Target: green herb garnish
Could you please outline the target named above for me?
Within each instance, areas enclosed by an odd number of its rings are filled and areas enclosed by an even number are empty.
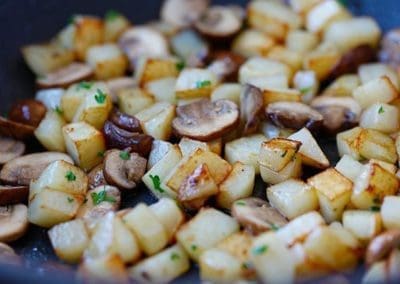
[[[260,255],[264,253],[268,250],[268,246],[267,245],[263,245],[258,247],[257,247],[252,250],[253,255]]]
[[[288,151],[289,150],[285,150],[281,155],[281,156],[283,159],[286,155]]]
[[[211,81],[207,80],[202,80],[204,81],[197,81],[196,84],[196,88],[198,89],[206,87],[211,85]]]
[[[277,231],[281,228],[275,224],[273,224],[272,223],[271,228],[273,231]]]
[[[99,151],[97,154],[98,157],[104,157],[105,153],[105,151]]]
[[[56,106],[55,111],[58,115],[63,115],[63,110],[58,106]]]
[[[374,212],[379,212],[380,211],[380,207],[378,206],[374,206],[370,207],[370,210]]]
[[[107,196],[107,193],[105,189],[98,193],[94,192],[91,193],[91,195],[94,205],[97,205],[103,202],[107,202],[114,203],[116,202],[115,198],[111,197],[112,196]]]
[[[131,155],[129,152],[125,151],[121,151],[119,155],[121,159],[127,161],[125,160],[129,160]]]
[[[108,10],[105,15],[105,20],[108,21],[112,21],[121,16],[121,15],[118,11],[112,10]]]
[[[65,178],[69,181],[74,181],[76,180],[76,176],[75,175],[72,171],[68,171],[66,175],[65,174]]]
[[[158,175],[152,176],[154,175],[150,175],[150,179],[152,180],[154,188],[161,193],[164,193],[165,191],[165,190],[161,188],[161,181],[159,176]]]
[[[108,94],[106,94],[99,89],[98,88],[95,95],[95,99],[99,104],[103,104],[105,102],[107,95]]]
[[[380,108],[378,110],[378,114],[381,114],[385,112],[384,108],[382,107],[384,106],[380,106]]]
[[[243,206],[247,204],[243,201],[239,201],[235,202],[236,205],[240,205]]]
[[[337,2],[341,5],[345,7],[347,6],[347,0],[337,0]]]
[[[75,200],[72,198],[68,197],[67,199],[69,203],[71,203]]]
[[[184,61],[180,61],[176,63],[176,68],[178,71],[182,71],[185,67],[185,63]]]
[[[301,88],[299,91],[302,93],[300,94],[305,94],[312,90],[312,86],[308,87]]]
[[[191,244],[191,249],[192,251],[196,251],[197,250],[197,246],[193,244],[192,246]]]
[[[174,260],[172,261],[180,259],[180,255],[176,253],[172,253],[170,258],[172,259],[170,260]]]
[[[77,84],[76,88],[77,90],[84,89],[88,90],[91,89],[92,85],[93,87],[93,82],[81,81],[81,82]]]
[[[68,24],[74,24],[76,19],[76,15],[71,15],[68,20]]]

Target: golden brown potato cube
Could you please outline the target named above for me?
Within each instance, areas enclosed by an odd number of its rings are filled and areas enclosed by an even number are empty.
[[[39,125],[34,132],[35,136],[38,140],[46,149],[50,151],[65,152],[65,144],[62,132],[62,128],[66,123],[61,113],[59,113],[50,109],[47,111],[46,116],[42,120]]]
[[[354,142],[357,140],[363,129],[360,127],[356,127],[351,129],[338,133],[336,138],[338,151],[340,156],[346,155],[346,154],[352,157],[357,160],[361,160],[361,156],[360,155],[359,150],[356,146],[358,145]]]
[[[360,79],[358,75],[352,74],[347,74],[341,76],[337,78],[324,90],[323,95],[338,96],[352,96],[353,92],[360,84]]]
[[[116,11],[112,10],[110,10],[105,14],[104,21],[104,41],[107,42],[116,42],[122,34],[122,33],[128,29],[131,25],[130,21],[123,15]]]
[[[282,62],[286,64],[291,68],[293,73],[297,71],[302,68],[303,60],[301,54],[295,51],[287,49],[286,47],[280,46],[274,46],[269,52],[267,56],[269,58],[277,60]]]
[[[292,75],[291,69],[285,64],[281,62],[271,59],[260,57],[252,57],[247,60],[244,64],[242,64],[239,70],[239,82],[242,84],[248,83],[251,78],[267,77],[277,75],[282,75],[289,79]]]
[[[391,133],[396,132],[399,128],[399,110],[397,107],[384,103],[376,103],[371,105],[366,109],[363,112],[360,118],[360,126],[364,128],[374,129],[380,131],[384,133]]]
[[[387,229],[400,229],[400,196],[386,196],[383,201],[381,208],[381,215],[384,227]]]
[[[365,84],[375,79],[386,76],[390,79],[391,83],[395,86],[398,91],[399,87],[399,78],[397,72],[390,66],[386,64],[382,63],[367,63],[369,64],[364,64],[359,67],[358,70],[358,76],[359,76],[362,83],[363,84]]]
[[[210,70],[197,68],[190,69],[184,69],[179,75],[177,79],[175,89],[176,95],[178,99],[184,99],[204,97],[209,97],[216,86],[218,82],[216,75],[212,72]]]
[[[119,47],[115,44],[108,43],[108,44],[99,45],[95,45],[91,47],[87,50],[86,57],[86,61],[94,70],[95,78],[101,80],[109,79],[111,78],[120,77],[124,75],[128,66],[128,63],[126,58],[123,54]]]
[[[172,104],[176,104],[177,101],[175,92],[176,78],[174,77],[167,77],[149,82],[145,85],[144,89],[154,97],[156,101],[167,102],[171,103]]]
[[[101,155],[98,153],[102,153],[106,150],[105,141],[102,133],[92,126],[84,122],[75,123],[69,124],[63,127],[63,132],[64,138],[66,145],[67,151],[69,154],[80,167],[87,171],[91,169],[100,163],[101,163],[102,159]]]
[[[149,93],[139,88],[130,88],[120,91],[117,96],[118,100],[118,105],[121,111],[125,113],[133,116],[144,109],[149,107],[155,103],[154,97]]]
[[[272,170],[278,172],[284,168],[292,161],[299,150],[302,144],[301,142],[283,138],[273,138],[273,139],[263,142],[261,146],[259,158],[259,164]]]
[[[302,172],[302,165],[301,158],[299,154],[296,154],[292,159],[283,169],[278,172],[271,169],[260,164],[260,173],[262,178],[264,182],[272,184],[276,184],[284,181],[290,178],[298,178],[301,176]]]
[[[335,65],[340,61],[341,55],[336,47],[332,43],[326,42],[327,43],[322,43],[315,49],[309,53],[305,56],[303,64],[305,69],[313,70],[319,80],[323,80],[327,78]]]
[[[317,194],[320,205],[321,212],[327,222],[329,223],[340,219],[345,207],[349,202],[351,197],[353,184],[352,182],[333,168],[331,168],[310,178],[309,178],[307,182],[316,189]]]
[[[271,103],[283,101],[289,101],[300,102],[302,96],[301,92],[295,89],[281,89],[269,88],[271,89],[267,89],[263,90],[264,100],[264,105],[267,105]]]
[[[178,144],[183,156],[185,157],[190,155],[196,150],[199,148],[203,149],[207,151],[211,151],[210,150],[206,142],[204,142],[188,138],[184,137],[183,137]]]
[[[231,235],[217,244],[216,248],[220,249],[228,253],[236,258],[241,261],[242,264],[249,264],[250,252],[253,240],[253,236],[244,231],[240,231]],[[248,267],[244,267],[247,265],[243,265],[242,271],[245,276],[250,276],[252,268]]]
[[[245,57],[260,56],[266,56],[271,48],[275,45],[275,41],[272,37],[265,33],[255,29],[246,29],[237,36],[233,42],[232,47],[233,52],[234,52]]]
[[[234,102],[238,105],[240,105],[240,94],[242,90],[242,86],[240,84],[236,83],[225,83],[220,85],[212,92],[211,97],[210,96],[211,101],[215,101],[221,99],[225,99],[230,100]]]
[[[324,0],[289,0],[290,7],[297,13],[302,14],[302,15],[306,13],[317,4],[318,4]]]
[[[144,86],[148,82],[157,80],[169,77],[177,77],[179,73],[179,65],[177,60],[173,58],[153,58],[141,57],[136,64],[135,73],[135,80],[140,86]]]
[[[294,30],[289,32],[286,38],[286,47],[290,50],[297,52],[301,54],[304,54],[311,51],[315,48],[317,47],[319,41],[318,36],[310,32],[302,30]]]
[[[382,220],[379,212],[375,212],[360,210],[346,210],[343,215],[343,224],[344,228],[348,230],[358,239],[362,242],[366,243],[371,240],[382,231]]]
[[[354,183],[358,177],[360,173],[363,168],[363,164],[362,164],[353,158],[352,156],[346,154],[342,156],[342,157],[336,165],[335,168],[336,170],[349,179]]]

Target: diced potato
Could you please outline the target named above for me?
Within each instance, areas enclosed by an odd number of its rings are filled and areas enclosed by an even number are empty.
[[[313,70],[319,80],[323,80],[327,78],[330,74],[330,73],[333,68],[341,58],[339,51],[336,46],[329,42],[325,42],[320,44],[317,48],[307,54],[304,59],[303,65],[306,70]],[[337,2],[334,0],[329,0],[335,3]],[[328,3],[328,1],[324,1],[323,3]]]
[[[299,180],[290,179],[281,183],[268,187],[266,191],[267,196],[269,201],[271,205],[277,209],[281,214],[289,219],[293,219],[308,212],[312,211],[317,210],[319,206],[318,202],[317,195],[314,188],[307,184]]]
[[[149,207],[157,217],[164,227],[166,231],[169,240],[173,239],[179,227],[184,223],[185,217],[183,213],[174,200],[169,198],[161,198],[158,202],[151,205]]]
[[[286,246],[283,240],[275,233],[265,233],[254,239],[251,251],[251,260],[257,272],[258,277],[262,280],[263,283],[294,283],[295,279],[295,271],[296,269],[294,260],[290,251]]]
[[[353,184],[352,182],[333,168],[331,168],[308,179],[307,182],[316,189],[316,191],[318,198],[321,212],[325,220],[329,223],[340,219],[344,210],[344,209],[349,202],[351,197]]]
[[[151,152],[150,152],[147,163],[147,170],[149,170],[163,158],[170,150],[173,146],[173,144],[167,141],[159,140],[153,140]]]
[[[285,64],[275,60],[259,57],[252,57],[242,64],[239,70],[239,82],[242,84],[248,83],[251,78],[260,77],[266,77],[276,75],[281,75],[285,76],[290,79],[292,73],[291,69]]]
[[[65,149],[65,144],[62,132],[62,128],[66,123],[64,119],[61,114],[56,112],[52,110],[48,110],[45,117],[42,120],[39,125],[34,132],[35,136],[38,140],[46,149],[50,151],[65,152],[66,148]]]
[[[369,17],[357,17],[349,19],[333,22],[325,31],[324,36],[324,40],[332,42],[344,53],[349,51],[352,49],[362,45],[368,45],[374,48],[378,46],[380,39],[381,35],[381,31],[376,21]]]
[[[115,11],[110,10],[106,13],[104,21],[104,41],[107,42],[116,42],[125,30],[126,31],[131,25],[131,24],[127,18],[121,14]]]
[[[139,119],[144,133],[150,135],[156,139],[163,140],[168,140],[172,132],[172,121],[175,116],[175,106],[169,103],[163,102],[159,102],[143,110],[136,114],[136,118]]]
[[[298,15],[288,7],[281,3],[277,1],[261,1],[257,0],[255,1],[251,1],[248,6],[248,19],[250,26],[260,30],[272,36],[278,40],[284,40],[288,31],[292,29],[300,28],[302,22],[300,16]]]
[[[261,146],[259,158],[259,164],[272,170],[278,172],[284,168],[293,160],[300,148],[301,142],[283,138],[275,138],[263,142]]]
[[[306,70],[308,71],[299,71],[294,75],[293,82],[295,88],[300,91],[301,95],[302,95],[301,100],[303,102],[309,104],[311,101],[316,95],[319,89],[319,82],[314,71],[310,70]]]
[[[363,130],[361,127],[357,127],[338,133],[336,139],[339,156],[348,155],[352,157],[357,160],[361,160],[361,157],[359,151],[356,146],[357,146],[355,142],[356,141]]]
[[[289,139],[301,142],[301,145],[299,151],[300,156],[301,154],[301,159],[304,164],[314,167],[323,169],[329,167],[330,165],[329,161],[324,153],[319,146],[317,142],[311,133],[307,128],[303,128],[295,133],[289,136],[288,139]]]
[[[228,176],[232,169],[232,166],[215,153],[198,148],[198,149],[189,156],[181,161],[175,168],[171,173],[167,180],[166,184],[172,189],[177,192],[183,182],[198,166],[202,164],[206,164],[210,171],[211,176],[217,185],[221,184],[222,181]]]
[[[61,97],[65,94],[65,90],[61,88],[49,88],[51,89],[46,89],[38,90],[35,95],[35,100],[42,102],[48,110],[54,110],[58,107],[60,107],[61,101]]]
[[[400,229],[400,196],[386,196],[383,201],[381,208],[381,215],[384,227],[387,229]]]
[[[104,124],[108,117],[110,112],[113,107],[113,105],[110,94],[106,93],[99,89],[97,89],[94,94],[86,95],[81,104],[78,108],[73,118],[72,122],[78,122],[82,121],[87,123],[93,126],[99,130],[103,128]]]
[[[130,263],[135,262],[139,259],[141,255],[141,250],[138,241],[136,237],[128,228],[120,218],[116,217],[115,216],[113,226],[113,251],[119,255],[125,263]]]
[[[183,137],[178,144],[182,154],[185,157],[191,155],[196,149],[200,148],[207,151],[211,151],[210,150],[206,142],[204,142],[188,138],[184,137]]]
[[[86,55],[86,62],[93,68],[94,72],[95,78],[101,80],[113,78],[120,77],[124,75],[128,66],[128,63],[126,58],[118,46],[115,44],[107,43],[109,44],[97,45],[93,46],[88,49]]]
[[[199,260],[200,278],[204,281],[209,281],[219,283],[230,283],[240,278],[241,274],[241,262],[233,256],[226,252],[220,249],[214,248],[206,251],[201,255]]]
[[[348,230],[353,233],[354,236],[363,242],[367,242],[373,239],[377,235],[381,232],[382,228],[382,220],[379,212],[375,212],[359,210],[346,210],[343,215],[343,226]]]
[[[213,247],[218,243],[230,235],[238,231],[239,229],[239,225],[232,217],[212,208],[203,208],[194,218],[180,228],[176,236],[179,244],[182,245],[185,250],[193,260],[197,261],[202,253],[208,249]]]
[[[282,74],[278,74],[274,75],[271,75],[263,77],[251,77],[246,83],[256,87],[260,89],[260,90],[264,92],[268,92],[268,90],[284,90],[289,88],[289,79],[286,75]]]
[[[60,68],[66,66],[74,61],[75,56],[74,52],[63,47],[53,44],[38,44],[34,45],[30,45],[22,47],[22,52],[24,59],[26,63],[33,72],[38,76],[43,76]]]
[[[129,275],[132,279],[141,283],[168,283],[172,281],[189,270],[190,268],[190,262],[188,257],[185,251],[179,245],[175,245],[167,249],[140,262],[128,270]]]
[[[295,89],[274,89],[270,88],[272,89],[267,89],[263,90],[264,100],[264,105],[267,105],[271,103],[283,101],[289,101],[300,102],[302,97],[301,92]]]
[[[226,99],[230,100],[234,102],[238,105],[240,105],[240,96],[242,89],[241,85],[237,83],[224,83],[215,88],[211,94],[211,101],[214,101],[222,99]]]
[[[353,92],[360,84],[360,79],[358,75],[352,74],[347,74],[341,76],[337,78],[324,90],[323,95],[338,96],[352,96]]]
[[[358,148],[361,156],[367,159],[375,159],[383,161],[394,164],[397,160],[398,156],[397,158],[395,143],[391,137],[378,131],[370,129],[363,129],[360,134],[358,138],[354,143],[356,148]]]
[[[135,235],[139,243],[140,248],[148,255],[152,255],[162,250],[166,246],[168,242],[168,238],[166,230],[158,218],[148,206],[142,203],[131,210],[125,215],[123,216],[123,220],[126,225]]]
[[[223,147],[223,143],[222,138],[218,138],[207,142],[207,146],[209,147],[210,151],[220,156],[222,156]]]
[[[318,4],[324,0],[289,0],[290,5],[292,9],[296,12],[300,14],[304,14],[317,4]]]
[[[363,164],[362,164],[353,158],[353,157],[346,154],[342,156],[342,157],[336,165],[334,168],[344,176],[349,179],[354,183],[358,177],[363,168]]]
[[[184,99],[204,97],[209,97],[211,93],[216,86],[218,82],[217,78],[215,74],[209,70],[205,69],[195,68],[190,69],[186,68],[179,75],[177,79],[175,89],[176,95],[178,99]]]
[[[79,262],[89,242],[89,235],[83,220],[79,219],[71,221],[57,225],[50,229],[48,233],[51,244],[57,256],[62,260],[66,262],[73,263]]]
[[[399,111],[397,107],[393,106],[383,103],[376,103],[371,105],[366,109],[365,109],[360,118],[360,126],[364,128],[368,128],[373,129],[380,131],[384,133],[393,133],[399,129]]]
[[[75,123],[69,124],[63,127],[63,133],[67,151],[76,163],[82,168],[87,171],[91,169],[97,165],[102,162],[102,158],[99,154],[106,150],[104,137],[102,133],[90,125],[84,122]]]
[[[276,184],[284,181],[290,178],[298,178],[301,176],[302,172],[302,167],[301,158],[297,153],[292,159],[283,169],[278,172],[271,169],[260,164],[260,173],[262,178],[264,182],[272,184]]]
[[[237,36],[233,42],[232,47],[232,51],[236,53],[245,57],[258,56],[266,56],[269,50],[275,45],[275,41],[272,37],[265,33],[255,29],[246,29]]]
[[[368,64],[364,64],[359,67],[358,71],[358,75],[360,79],[362,84],[365,84],[375,79],[377,79],[381,77],[386,76],[390,79],[391,83],[395,86],[398,91],[399,87],[399,79],[398,75],[395,70],[393,70],[390,66],[383,63],[370,63]]]
[[[286,38],[286,45],[288,49],[299,53],[304,54],[313,50],[313,49],[317,47],[319,41],[318,36],[310,32],[301,30],[294,30],[289,32]],[[319,1],[321,0],[316,0]]]
[[[240,162],[235,162],[232,167],[232,170],[225,180],[220,184],[219,188],[219,192],[216,198],[218,205],[223,208],[230,209],[233,202],[239,199],[251,196],[254,187],[255,179],[255,169],[250,165],[246,165]]]
[[[351,199],[352,204],[357,208],[362,209],[370,209],[374,207],[379,206],[384,199],[384,197],[389,195],[393,195],[398,192],[399,185],[399,181],[394,174],[389,172],[376,163],[369,163],[363,167],[363,168],[354,184],[353,192]]]
[[[299,52],[288,49],[286,47],[280,46],[275,46],[269,52],[267,57],[276,60],[280,61],[288,65],[292,70],[292,72],[295,72],[302,68],[303,60],[302,56]]]
[[[368,163],[372,163],[377,164],[387,171],[395,175],[396,175],[397,169],[397,167],[393,164],[382,161],[375,159],[370,159]]]
[[[253,269],[248,265],[250,261],[250,253],[252,245],[253,240],[253,236],[248,233],[244,231],[240,231],[233,234],[218,243],[217,248],[228,253],[233,256],[244,264],[242,268],[242,272],[246,278],[250,276],[251,278]]]
[[[390,78],[385,76],[372,80],[356,88],[353,92],[353,96],[362,108],[366,108],[376,103],[388,103],[397,98],[398,94],[396,87],[392,84]]]
[[[179,74],[179,68],[177,67],[178,63],[176,59],[172,58],[152,58],[142,57],[136,62],[135,75],[135,79],[139,86],[143,86],[147,83],[152,81],[170,77],[177,77]]]
[[[381,283],[386,282],[387,277],[386,274],[387,269],[387,265],[386,261],[378,261],[371,266],[365,274],[362,280],[362,284],[368,284]]]
[[[167,102],[174,104],[176,103],[175,87],[176,83],[176,78],[174,77],[168,77],[160,79],[149,82],[145,85],[145,89],[148,93],[152,94],[156,101]]]
[[[149,107],[154,104],[155,100],[153,96],[149,93],[138,88],[130,88],[120,91],[118,94],[118,105],[121,111],[125,113],[133,116],[144,109]]]

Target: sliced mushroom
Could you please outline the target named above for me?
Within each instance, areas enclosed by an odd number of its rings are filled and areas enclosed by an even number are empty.
[[[115,150],[111,150],[106,153],[104,161],[104,175],[106,180],[109,184],[114,185],[121,189],[131,189],[135,188],[137,184],[141,179],[145,172],[146,168],[147,160],[141,157],[136,153],[129,153],[125,151]]]
[[[69,86],[74,83],[88,79],[92,77],[93,73],[93,69],[87,64],[74,62],[53,72],[49,73],[42,77],[39,77],[36,81],[37,86],[40,88],[54,88],[58,87],[61,88],[65,88]]]
[[[240,31],[242,25],[242,21],[236,14],[234,10],[228,7],[220,6],[213,6],[208,9],[195,23],[195,27],[199,32],[200,34],[214,42],[216,41],[220,41],[229,43],[232,38]]]
[[[367,266],[371,266],[374,263],[384,258],[394,249],[398,248],[400,245],[400,229],[392,229],[384,232],[377,236],[370,242],[366,251],[365,261]]]
[[[379,57],[380,61],[389,64],[395,68],[397,68],[400,64],[400,29],[397,28],[386,33],[382,41],[382,48],[379,54]]]
[[[107,185],[107,181],[105,179],[103,170],[104,166],[103,162],[102,164],[100,164],[91,170],[88,175],[89,185],[89,189],[93,189],[98,187],[102,185]]]
[[[28,224],[27,207],[22,204],[20,204],[9,206],[0,206],[0,242],[10,242],[14,241],[18,239],[24,235],[28,228]]]
[[[320,96],[311,101],[311,106],[323,115],[324,119],[323,124],[323,128],[326,133],[330,135],[334,135],[340,132],[353,127],[358,124],[362,109],[357,102],[353,98],[349,97],[338,97],[324,96]]]
[[[22,203],[26,202],[28,199],[29,191],[29,187],[27,186],[10,186],[0,185],[0,206],[13,204]]]
[[[187,27],[201,17],[201,16],[206,10],[209,4],[209,0],[166,0],[163,4],[161,10],[161,19],[171,24],[180,28]]]
[[[6,136],[8,137],[12,137],[19,140],[25,140],[33,136],[35,129],[35,127],[12,121],[6,118],[0,116],[0,135]]]
[[[237,106],[234,102],[227,100],[219,100],[212,102],[207,99],[203,99],[186,105],[180,106],[176,109],[177,116],[173,121],[172,126],[174,131],[178,136],[182,136],[203,141],[210,141],[219,138],[236,127],[239,121],[239,111]]]
[[[302,103],[296,102],[276,102],[268,105],[266,109],[266,115],[270,120],[273,123],[278,126],[283,128],[296,129],[300,129],[306,127],[312,131],[315,131],[319,129],[323,122],[323,116],[317,111],[306,105]]]
[[[211,64],[207,68],[211,71],[217,76],[220,81],[231,82],[238,82],[238,74],[240,66],[245,62],[245,58],[240,55],[227,51],[218,51],[211,54],[210,57]]]
[[[28,186],[33,179],[37,179],[45,168],[51,163],[58,160],[63,160],[69,163],[73,164],[73,160],[67,155],[63,153],[53,152],[45,152],[41,153],[36,153],[23,156],[12,160],[5,164],[2,169],[0,173],[0,179],[4,184],[13,185],[24,185]]]
[[[259,88],[247,84],[244,87],[240,97],[240,107],[241,119],[244,124],[243,135],[247,135],[252,134],[257,132],[261,121],[261,117],[263,109],[264,100],[262,92]]]
[[[106,121],[103,131],[105,136],[106,142],[108,148],[116,148],[122,150],[127,148],[131,148],[131,151],[138,153],[143,157],[147,157],[151,150],[153,140],[155,140],[150,136],[145,134],[134,132],[130,132],[118,127],[110,121]]]
[[[270,230],[275,230],[287,224],[287,220],[275,209],[270,206],[269,203],[259,198],[252,197],[239,200],[233,203],[231,210],[232,216],[247,230],[254,234],[258,234]]]
[[[13,248],[8,245],[4,243],[0,243],[0,263],[11,264],[19,265],[22,264],[22,260],[20,256],[16,254]]]
[[[22,142],[15,140],[11,138],[3,137],[0,136],[0,165],[4,164],[11,160],[21,156],[25,151],[25,144]]]
[[[32,99],[25,99],[19,101],[12,106],[8,116],[9,120],[26,125],[34,127],[37,127],[46,114],[47,110],[44,104],[39,101]]]
[[[117,78],[111,79],[105,82],[109,90],[109,93],[112,98],[112,100],[115,104],[117,101],[117,97],[119,92],[122,90],[136,87],[137,85],[136,81],[131,77],[121,77]]]
[[[141,133],[143,132],[141,127],[140,122],[137,118],[121,112],[119,110],[115,109],[114,109],[110,115],[109,120],[118,127],[130,132],[137,132]]]

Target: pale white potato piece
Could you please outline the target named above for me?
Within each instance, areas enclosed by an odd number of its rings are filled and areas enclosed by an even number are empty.
[[[339,156],[349,155],[351,157],[357,160],[361,160],[361,157],[356,144],[354,143],[359,136],[363,130],[362,128],[357,126],[351,129],[338,133],[336,137],[337,145]]]
[[[116,216],[113,221],[113,238],[112,251],[118,254],[125,263],[129,263],[136,262],[140,258],[141,254],[141,250],[137,239],[133,233],[128,229],[127,225],[125,225],[121,219]]]
[[[168,102],[172,104],[175,104],[177,100],[176,97],[175,92],[176,78],[174,77],[167,77],[160,79],[151,81],[147,83],[146,84],[144,89],[154,97],[156,101]]]
[[[211,71],[207,69],[193,68],[185,68],[179,75],[176,81],[175,90],[176,95],[178,99],[184,99],[204,97],[210,97],[211,93],[218,83],[218,80],[215,74]]]
[[[178,60],[172,57],[154,58],[156,57],[140,57],[135,63],[135,71],[134,78],[136,82],[137,82],[139,86],[144,86],[146,83],[157,80],[170,77],[176,77],[179,75]]]
[[[240,105],[240,95],[242,90],[242,86],[240,84],[236,83],[224,83],[215,88],[211,94],[211,98],[210,96],[211,101],[217,101],[215,100],[225,99],[230,100],[234,102],[238,105]]]
[[[268,92],[268,90],[277,90],[282,89],[280,90],[288,89],[289,87],[289,79],[286,75],[282,74],[279,74],[275,75],[271,75],[263,77],[250,77],[246,83],[254,86],[260,89],[264,92]]]
[[[118,13],[119,12],[115,13],[115,11],[110,11],[105,14],[104,25],[104,41],[107,42],[116,42],[123,32],[128,29],[131,25],[130,21],[123,15]]]
[[[204,142],[192,139],[191,138],[183,137],[180,141],[178,145],[180,149],[182,154],[184,157],[189,156],[197,149],[200,148],[206,151],[210,151],[210,150],[206,142]]]
[[[353,158],[352,156],[346,154],[342,156],[342,157],[338,162],[335,167],[336,170],[349,179],[354,183],[358,177],[363,168],[363,164],[362,164]]]
[[[383,201],[381,208],[381,215],[384,227],[387,229],[396,229],[394,228],[400,229],[400,196],[386,196]]]
[[[251,78],[260,77],[266,77],[276,75],[283,75],[287,77],[287,78],[291,78],[292,71],[287,65],[278,61],[270,59],[259,57],[252,57],[242,64],[239,70],[239,82],[242,84],[248,83]]]
[[[293,73],[297,72],[298,70],[302,68],[303,62],[302,54],[296,51],[290,50],[285,47],[277,45],[272,48],[269,52],[267,57],[272,59],[277,60],[286,64],[290,67]]]
[[[139,112],[148,107],[149,107],[155,103],[154,97],[149,93],[139,88],[134,87],[122,90],[117,94],[118,105],[121,111],[132,116],[136,115]]]
[[[381,77],[386,76],[390,79],[391,83],[397,88],[395,89],[399,89],[399,84],[400,84],[398,75],[394,69],[388,65],[383,63],[367,63],[369,64],[364,64],[359,67],[358,70],[358,75],[360,79],[362,84],[368,83],[368,82]]]
[[[292,159],[283,169],[278,172],[273,170],[268,167],[264,166],[260,163],[260,173],[262,178],[264,182],[272,184],[276,184],[284,181],[290,178],[298,178],[300,177],[302,172],[302,168],[301,157],[297,154],[295,155],[294,155]]]
[[[261,31],[254,29],[245,29],[237,36],[233,42],[232,47],[232,51],[236,53],[245,57],[260,56],[266,56],[268,52],[276,43],[273,37]]]
[[[290,50],[298,52],[302,54],[304,54],[311,51],[315,48],[316,48],[319,42],[318,36],[308,31],[300,30],[292,30],[287,34],[286,41],[286,47]],[[314,1],[321,1],[319,0],[311,0]]]
[[[38,90],[35,96],[35,99],[41,102],[45,105],[48,110],[54,110],[58,107],[60,107],[61,102],[61,98],[64,94],[65,90],[60,88],[52,88],[50,89]]]
[[[64,152],[66,151],[64,139],[62,131],[62,128],[66,123],[62,115],[50,109],[47,112],[45,116],[42,120],[39,125],[34,132],[35,136],[38,140],[47,150],[52,151]]]
[[[316,5],[311,9],[309,11],[306,16],[306,29],[314,33],[318,33],[321,32],[329,26],[332,22],[343,19],[350,18],[350,14],[345,10],[341,4],[334,0],[326,0]]]
[[[364,128],[368,128],[373,129],[380,131],[384,133],[393,133],[399,129],[399,111],[397,107],[384,103],[375,103],[366,108],[363,112],[360,118],[360,126]]]
[[[365,274],[362,280],[362,284],[367,284],[382,283],[386,281],[387,277],[386,275],[387,267],[386,261],[380,261],[375,263],[374,263],[368,270]]]
[[[307,12],[313,7],[317,4],[323,1],[324,0],[289,0],[290,7],[296,12],[300,14],[303,14]]]
[[[324,90],[323,95],[336,96],[352,96],[353,92],[354,88],[355,89],[361,84],[359,76],[356,74],[346,74],[337,78]]]
[[[293,81],[294,87],[298,90],[299,90],[302,95],[301,100],[305,103],[310,103],[311,101],[316,95],[319,89],[319,82],[317,79],[315,72],[311,70],[308,70],[304,71],[298,71],[294,76]]]
[[[382,231],[382,220],[379,212],[375,212],[360,210],[348,210],[343,213],[343,220],[342,220],[344,228],[350,231],[356,237],[361,241],[365,243],[371,240]]]
[[[147,170],[149,170],[163,158],[173,146],[173,144],[167,141],[159,140],[155,139],[152,144],[152,148],[148,158],[147,165]]]

